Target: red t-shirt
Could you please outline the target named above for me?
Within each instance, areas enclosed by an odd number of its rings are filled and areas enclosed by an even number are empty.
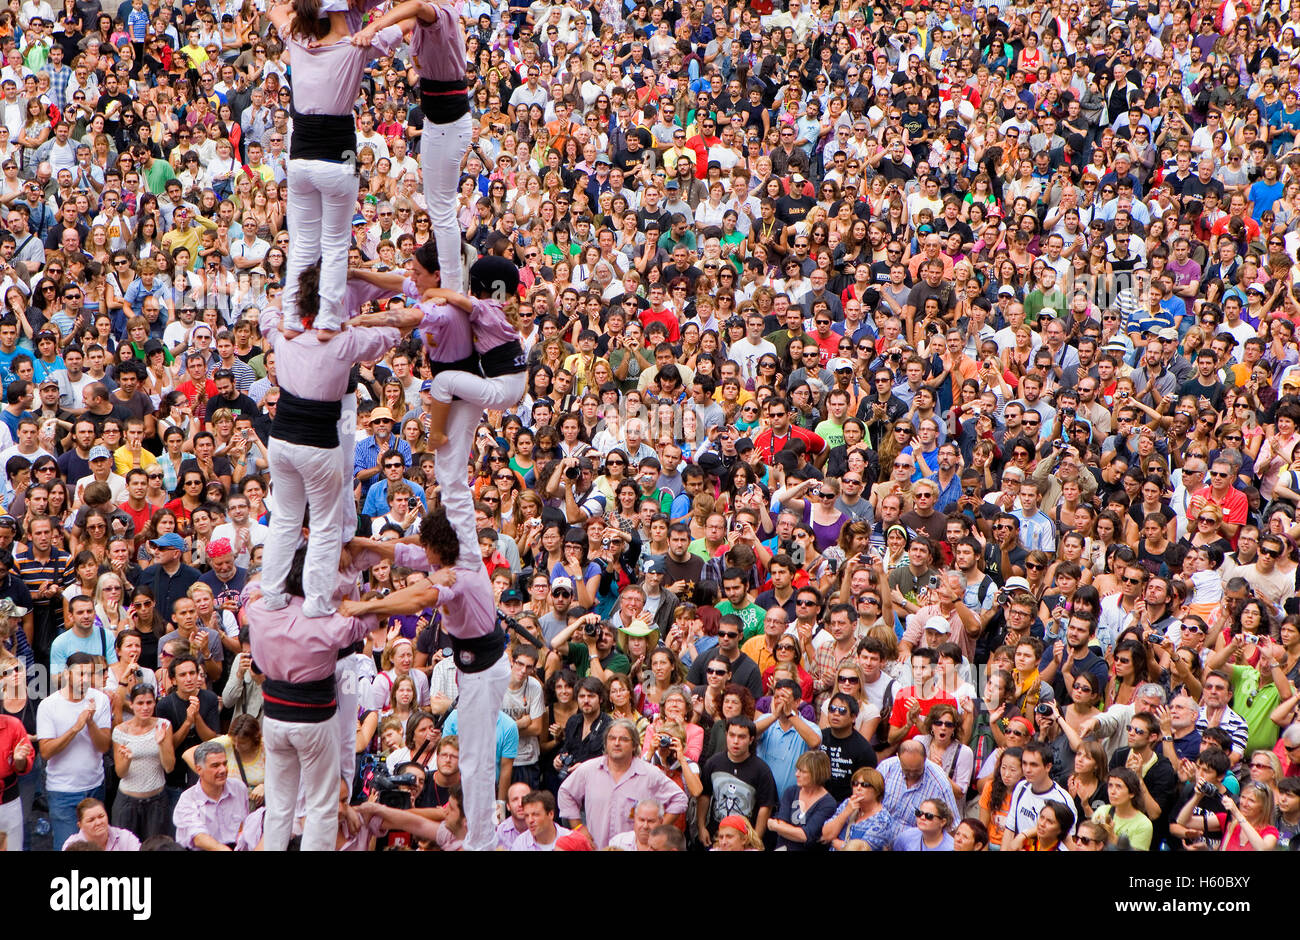
[[[1221,501],[1215,498],[1211,492],[1210,487],[1206,486],[1193,494],[1193,498],[1200,497],[1207,503],[1217,506],[1221,511],[1226,523],[1237,525],[1242,525],[1248,523],[1248,501],[1244,493],[1235,488],[1230,488]],[[1195,523],[1190,514],[1190,502],[1189,504],[1189,521],[1194,527]],[[1234,550],[1236,547],[1236,536],[1230,540]]]
[[[954,697],[942,693],[930,698],[921,698],[915,686],[909,686],[895,693],[889,725],[893,728],[900,728],[907,725],[907,699],[912,698],[917,698],[920,704],[918,723],[928,715],[931,708],[936,705],[945,704],[957,708],[958,704]],[[921,730],[916,727],[911,727],[903,740],[907,740],[922,734]]]
[[[143,532],[151,517],[153,512],[153,507],[146,502],[143,508],[137,512],[131,508],[129,502],[125,501],[121,504],[119,504],[118,509],[130,516],[134,525],[135,531],[137,535]]]
[[[668,342],[675,342],[679,339],[680,331],[676,316],[667,308],[657,311],[652,308],[641,312],[639,318],[643,329],[647,328],[650,324],[656,322],[661,323],[668,329]]]
[[[1257,851],[1246,837],[1243,829],[1238,824],[1235,828],[1230,838],[1226,838],[1222,841],[1221,850],[1230,852],[1251,851]],[[1266,825],[1257,829],[1258,834],[1262,837],[1272,836],[1280,838],[1280,830],[1270,825]],[[1222,832],[1226,833],[1230,819],[1229,815],[1225,813],[1216,813]]]

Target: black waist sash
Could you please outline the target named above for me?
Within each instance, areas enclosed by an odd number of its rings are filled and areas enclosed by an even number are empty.
[[[333,675],[321,679],[299,684],[267,677],[263,682],[262,690],[266,716],[282,721],[300,723],[319,723],[331,720],[336,710],[335,679]]]
[[[342,401],[319,401],[301,398],[281,387],[277,411],[272,424],[270,436],[286,442],[327,449],[339,447],[338,425],[342,414]]]
[[[507,638],[503,629],[498,625],[490,635],[470,638],[460,638],[452,635],[450,639],[455,663],[460,671],[471,674],[486,670],[496,663],[504,654]]]
[[[469,356],[461,360],[450,362],[441,362],[430,360],[429,365],[431,374],[436,375],[443,372],[454,371],[466,372],[475,375],[480,375],[478,354],[472,352]]]
[[[527,357],[519,340],[511,340],[479,355],[483,375],[489,378],[527,371]]]
[[[421,78],[420,83],[421,105],[425,118],[435,124],[450,124],[470,112],[468,84],[465,78],[447,81]]]
[[[293,109],[292,116],[294,122],[290,145],[290,159],[319,160],[331,162],[344,163],[355,161],[357,145],[355,125],[352,115],[302,114]]]
[[[19,780],[16,772],[0,779],[0,799],[0,805],[8,804],[20,798]]]

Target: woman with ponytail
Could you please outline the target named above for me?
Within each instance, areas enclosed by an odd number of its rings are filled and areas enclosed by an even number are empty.
[[[288,228],[291,233],[283,305],[288,330],[299,329],[299,278],[308,267],[321,261],[319,306],[313,324],[320,339],[327,339],[342,326],[352,219],[355,211],[358,188],[355,123],[352,110],[366,64],[379,55],[388,54],[401,40],[400,29],[385,30],[363,45],[353,45],[346,15],[348,0],[293,0],[292,4],[273,6],[268,14],[288,50],[293,73],[291,114],[294,119],[288,167]]]

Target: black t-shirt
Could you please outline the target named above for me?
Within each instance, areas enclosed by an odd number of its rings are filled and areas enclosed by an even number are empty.
[[[214,455],[213,460],[213,468],[217,477],[233,475],[232,467],[228,458],[223,455]],[[196,472],[202,474],[202,470],[195,458],[189,458],[183,461],[178,471],[178,477],[183,478],[187,472]]]
[[[817,203],[810,197],[797,197],[790,195],[786,195],[779,198],[776,202],[776,217],[786,224],[791,225],[803,220],[811,209]]]
[[[223,408],[231,410],[236,416],[243,415],[257,416],[259,412],[257,404],[246,394],[240,393],[233,400],[220,397],[207,400],[204,412],[204,420],[209,421],[209,415]]]
[[[761,696],[763,692],[761,675],[754,660],[740,652],[737,659],[732,664],[732,675],[731,682],[744,686],[757,698]],[[712,660],[717,652],[716,648],[705,655],[697,656],[688,673],[687,681],[693,685],[702,686],[706,684],[705,671],[708,661]]]
[[[664,577],[665,586],[671,585],[682,579],[692,585],[699,581],[705,563],[701,558],[690,553],[685,561],[677,561],[667,554],[664,559],[666,571]]]
[[[80,417],[93,421],[95,425],[95,438],[101,437],[104,423],[111,418],[115,418],[125,426],[125,422],[134,416],[121,402],[117,401],[110,396],[109,400],[111,411],[100,416],[88,410]]]
[[[1001,571],[1002,552],[999,546],[989,543],[985,548],[984,556],[985,564],[985,571],[1000,587],[1011,573]],[[1012,566],[1023,568],[1029,551],[1018,546],[1008,553]]]
[[[1203,397],[1210,401],[1211,407],[1217,411],[1222,410],[1224,391],[1224,384],[1216,380],[1213,384],[1207,386],[1201,383],[1196,375],[1190,380],[1182,384],[1178,391],[1179,396],[1191,395],[1197,398]]]
[[[839,804],[851,795],[851,778],[854,772],[863,767],[877,767],[877,756],[873,747],[860,733],[853,729],[845,738],[836,737],[832,729],[827,728],[823,730],[823,749],[830,759],[831,775],[824,785]]]
[[[742,815],[753,824],[757,819],[759,810],[766,805],[774,812],[778,804],[778,795],[773,775],[766,763],[753,754],[741,763],[733,762],[724,749],[706,762],[700,774],[704,795],[711,797],[707,827],[711,833],[715,833],[719,822],[728,815]]]
[[[166,786],[183,788],[191,786],[198,781],[198,777],[181,758],[184,751],[203,742],[196,727],[192,727],[185,739],[175,746],[177,760],[172,771],[166,774]],[[157,701],[155,710],[158,717],[166,718],[175,730],[184,724],[189,702],[173,691]],[[220,700],[216,694],[206,689],[201,689],[198,693],[200,718],[212,731],[220,731]]]

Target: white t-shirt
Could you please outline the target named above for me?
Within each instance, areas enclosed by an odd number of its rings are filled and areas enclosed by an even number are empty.
[[[53,792],[76,792],[94,789],[104,782],[104,766],[102,753],[95,749],[88,728],[83,728],[62,751],[47,760],[46,769],[46,787]],[[95,708],[92,719],[98,728],[107,730],[112,726],[109,698],[97,689],[88,689],[84,700],[74,703],[59,692],[43,700],[37,709],[37,738],[42,739],[57,739],[75,724],[88,699],[94,702]]]
[[[542,685],[536,678],[530,677],[526,681],[524,687],[518,690],[506,689],[500,709],[514,721],[526,715],[533,720],[545,713],[545,708]],[[540,755],[540,744],[537,736],[526,736],[521,733],[519,737],[515,766],[526,766],[536,763]]]
[[[235,552],[235,562],[238,567],[248,567],[252,547],[265,544],[269,529],[264,525],[250,520],[248,525],[249,533],[248,544]],[[224,538],[229,540],[232,548],[238,548],[235,525],[231,523],[224,523],[214,528],[211,536],[212,540]]]

